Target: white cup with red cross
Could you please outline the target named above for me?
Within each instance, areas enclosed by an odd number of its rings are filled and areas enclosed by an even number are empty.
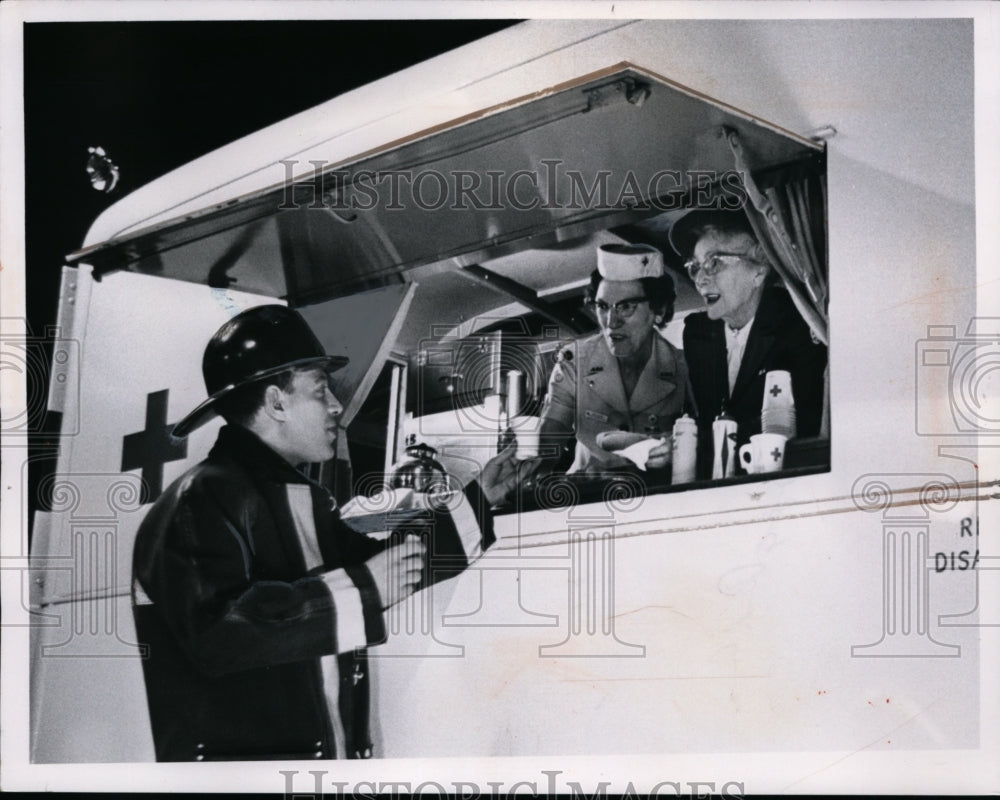
[[[746,471],[751,474],[774,472],[782,469],[785,446],[787,439],[783,435],[771,433],[762,433],[751,436],[749,443],[742,445],[739,451],[739,458]]]
[[[763,410],[782,408],[794,408],[794,400],[790,372],[783,370],[774,370],[766,373],[765,380],[765,387],[762,405]]]

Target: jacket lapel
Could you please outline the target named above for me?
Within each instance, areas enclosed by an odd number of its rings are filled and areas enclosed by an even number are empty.
[[[274,533],[277,541],[259,541],[251,525],[247,523],[247,533],[255,549],[279,546],[286,563],[294,573],[301,573],[305,568],[305,558],[295,532],[287,486],[291,483],[309,485],[306,477],[249,431],[235,425],[226,425],[219,434],[219,441],[240,463],[252,465],[252,475],[263,498],[275,519]]]
[[[720,320],[707,320],[703,334],[690,343],[696,347],[691,354],[685,354],[689,364],[698,364],[700,368],[699,380],[704,390],[704,396],[715,401],[715,409],[722,409],[727,405],[730,395],[728,385],[727,350],[725,338],[724,323]],[[714,412],[712,408],[699,409],[700,413],[710,415]],[[700,370],[710,371],[707,375]]]
[[[589,342],[590,352],[580,359],[580,363],[588,365],[582,377],[588,387],[597,394],[606,405],[616,409],[627,409],[628,405],[617,362],[600,335]]]
[[[677,386],[677,365],[666,341],[659,334],[654,334],[654,347],[652,356],[646,363],[631,397],[628,407],[633,415],[643,411],[663,401]]]
[[[763,297],[757,311],[754,322],[749,334],[743,357],[732,394],[734,400],[741,397],[754,382],[758,374],[765,369],[764,365],[767,361],[769,353],[777,342],[771,322],[771,313],[767,307],[766,301]]]

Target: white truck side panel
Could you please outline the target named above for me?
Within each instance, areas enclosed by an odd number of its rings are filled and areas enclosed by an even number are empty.
[[[996,504],[966,500],[867,512],[857,510],[851,492],[864,475],[880,476],[899,502],[916,496],[897,491],[943,473],[966,485],[995,478],[996,459],[976,453],[974,436],[953,436],[947,380],[929,372],[917,358],[929,324],[958,326],[953,348],[976,312],[1000,316],[994,299],[977,298],[971,90],[971,31],[962,24],[927,22],[664,22],[632,24],[561,50],[562,36],[537,23],[530,30],[537,57],[461,89],[476,107],[536,87],[538,69],[557,81],[627,58],[797,131],[832,123],[841,133],[830,143],[828,168],[831,315],[832,472],[794,480],[660,496],[609,515],[604,505],[505,517],[499,547],[470,572],[411,602],[412,625],[428,624],[436,636],[403,634],[374,652],[379,748],[384,756],[439,756],[952,748],[978,744],[979,667],[977,628],[944,625],[1000,624],[995,608],[965,617],[985,590],[996,591],[996,571],[932,573],[927,559],[954,545],[962,519],[979,515],[996,530]],[[201,398],[200,355],[204,342],[237,301],[209,290],[130,275],[110,275],[92,298],[82,377],[84,420],[113,419],[118,435],[144,429],[147,393],[170,387],[168,420],[175,421]],[[44,668],[57,679],[40,697],[65,711],[37,716],[36,757],[69,762],[95,758],[87,733],[100,718],[101,752],[111,761],[148,759],[148,741],[128,728],[113,742],[114,724],[126,704],[105,702],[119,685],[127,703],[139,704],[136,659],[92,660],[75,680],[61,666]],[[538,647],[560,643],[576,624],[602,630],[613,617],[614,636],[576,638],[642,657],[571,659]],[[107,434],[95,425],[74,439],[75,470],[112,473],[121,468]],[[215,434],[212,426],[191,437],[187,459],[166,464],[164,483],[206,453]],[[897,647],[902,658],[867,658],[860,648],[880,641]],[[922,413],[947,437],[917,435],[916,416]],[[889,593],[888,572],[910,586],[910,595]],[[942,443],[965,447],[955,459],[938,454]],[[613,615],[592,610],[613,600]],[[714,506],[737,511],[711,519]],[[597,544],[587,544],[585,531],[597,531]],[[485,624],[474,623],[480,598]],[[78,726],[73,735],[50,726]]]

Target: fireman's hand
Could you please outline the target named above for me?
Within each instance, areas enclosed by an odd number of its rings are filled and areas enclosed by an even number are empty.
[[[383,608],[388,608],[413,593],[421,578],[426,548],[420,538],[414,535],[408,535],[402,542],[383,551],[370,558],[365,564],[373,578],[383,603]]]
[[[479,478],[480,490],[491,504],[501,503],[518,483],[518,478],[520,462],[516,459],[516,442],[508,446],[485,464]]]

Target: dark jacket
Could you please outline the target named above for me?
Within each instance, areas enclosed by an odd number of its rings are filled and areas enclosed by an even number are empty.
[[[156,756],[160,761],[321,758],[335,758],[334,733],[325,696],[320,657],[338,653],[341,681],[339,700],[348,756],[370,755],[367,725],[367,672],[362,653],[357,663],[352,652],[342,653],[336,638],[338,611],[334,596],[319,573],[343,568],[361,599],[364,635],[369,645],[385,640],[381,598],[364,562],[386,545],[353,530],[342,521],[329,492],[312,482],[244,428],[225,426],[207,459],[183,475],[157,500],[139,528],[133,558],[133,609],[140,644],[150,648],[143,664]],[[308,574],[288,498],[288,484],[307,484],[323,566]],[[431,521],[436,538],[457,540],[449,518]],[[456,548],[438,544],[436,550],[447,550],[454,563]]]
[[[827,347],[813,342],[808,326],[783,288],[770,287],[763,293],[749,336],[731,397],[729,391],[725,329],[723,320],[710,320],[706,312],[691,314],[684,319],[683,345],[698,413],[699,437],[697,473],[699,478],[711,478],[712,460],[712,423],[724,408],[738,423],[737,446],[747,442],[752,434],[761,433],[761,412],[766,372],[774,370],[787,370],[791,375],[799,437],[816,436],[819,431],[823,408],[824,374],[827,358]]]

